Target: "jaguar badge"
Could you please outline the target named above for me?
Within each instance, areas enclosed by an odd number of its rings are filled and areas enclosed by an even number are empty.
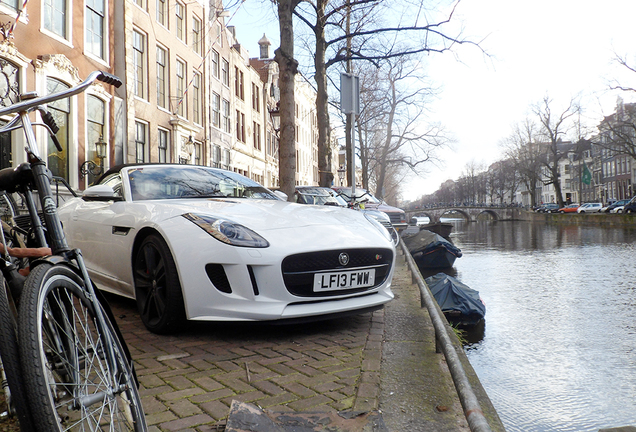
[[[342,266],[346,266],[349,262],[349,255],[346,253],[340,253],[339,257],[338,258],[339,262]]]

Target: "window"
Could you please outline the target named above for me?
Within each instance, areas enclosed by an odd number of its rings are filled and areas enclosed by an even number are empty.
[[[229,149],[224,149],[223,152],[222,164],[222,168],[228,170],[230,169],[230,153]]]
[[[229,87],[229,62],[225,59],[223,59],[222,62],[221,72],[222,76],[222,82],[224,85]]]
[[[18,1],[16,0],[0,0],[0,4],[7,6],[11,8],[16,11],[18,10]]]
[[[260,112],[260,95],[258,86],[254,83],[252,83],[252,108],[258,112]]]
[[[138,121],[135,122],[136,128],[135,140],[136,146],[136,162],[141,163],[145,162],[146,137],[146,124]]]
[[[104,139],[105,125],[106,105],[104,101],[93,95],[87,95],[87,115],[85,151],[85,159],[94,161],[97,165],[104,166],[103,163],[98,156],[96,143]],[[88,175],[88,184],[92,184],[97,180],[98,176],[94,176],[90,172]]]
[[[183,4],[176,2],[175,7],[176,30],[176,34],[177,38],[185,42],[184,35],[184,26],[185,8]]]
[[[145,10],[146,9],[145,0],[134,0],[134,3],[140,8]]]
[[[133,55],[134,77],[134,95],[146,99],[146,93],[145,88],[147,80],[145,76],[146,72],[146,57],[145,42],[146,40],[145,35],[137,31],[133,31]]]
[[[185,86],[186,78],[185,74],[186,68],[185,64],[181,61],[177,60],[176,64],[177,72],[176,70],[177,81],[176,86],[177,102],[177,106],[176,113],[180,116],[184,116],[186,102],[185,91]]]
[[[212,50],[210,58],[211,58],[212,65],[211,67],[212,69],[212,73],[215,78],[220,78],[219,59],[219,54],[216,50]]]
[[[157,23],[158,21],[161,25],[166,26],[166,13],[167,7],[166,0],[157,0],[156,7],[156,15]]]
[[[202,25],[201,20],[193,16],[192,35],[192,45],[194,52],[198,54],[198,55],[202,55]]]
[[[104,29],[105,9],[104,0],[86,0],[86,22],[85,26],[86,32],[86,44],[85,48],[86,52],[99,58],[104,58]]]
[[[241,142],[245,142],[245,115],[239,111],[237,109],[236,114],[236,134],[237,140]]]
[[[164,163],[168,162],[167,158],[168,136],[168,131],[159,128],[158,133],[158,159],[159,163]]]
[[[261,150],[261,129],[260,125],[255,122],[253,122],[253,130],[254,148],[258,150]]]
[[[231,133],[231,126],[230,109],[230,105],[229,101],[224,99],[222,102],[223,122],[223,131],[227,133]]]
[[[220,128],[221,126],[221,115],[220,96],[216,93],[212,92],[212,123],[214,127]]]
[[[67,38],[66,21],[66,9],[67,5],[66,0],[44,0],[43,17],[43,24],[45,29],[63,38]]]
[[[221,164],[221,147],[217,145],[214,145],[212,151],[212,166],[216,168],[220,168]]]
[[[5,82],[3,85],[3,90],[0,94],[0,106],[6,107],[19,101],[19,91],[20,87],[19,82],[19,71],[18,67],[6,60],[2,59],[0,62],[0,74]]]
[[[57,148],[50,137],[48,139],[48,167],[54,176],[62,177],[67,180],[69,179],[69,165],[68,154],[69,132],[70,101],[68,97],[67,99],[58,100],[48,104],[48,109],[59,128],[56,136],[62,148],[61,152]],[[61,82],[55,79],[47,78],[47,94],[55,93],[70,88],[67,84]]]
[[[167,108],[167,55],[166,50],[160,47],[157,47],[157,63],[156,67],[157,71],[157,105],[162,108]]]
[[[200,143],[196,143],[194,144],[195,158],[195,164],[197,165],[201,165],[202,149],[202,147]]]
[[[235,67],[235,95],[241,99],[242,100],[244,100],[244,73],[237,68],[239,67]]]
[[[193,121],[198,124],[201,124],[201,115],[202,109],[201,104],[202,100],[201,75],[195,72],[193,78],[192,84],[193,88]]]

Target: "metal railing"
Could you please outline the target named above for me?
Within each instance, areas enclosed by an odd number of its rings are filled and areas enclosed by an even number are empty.
[[[436,339],[445,357],[471,432],[493,432],[484,415],[476,395],[461,362],[460,358],[452,341],[447,329],[448,325],[429,289],[422,277],[417,266],[404,242],[399,241],[409,268],[420,290],[421,296],[421,306],[427,308],[435,331]]]

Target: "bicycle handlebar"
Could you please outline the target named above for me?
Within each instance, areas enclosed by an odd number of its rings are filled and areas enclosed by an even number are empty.
[[[40,97],[25,100],[1,109],[0,110],[0,116],[20,112],[28,111],[39,106],[61,99],[76,95],[86,90],[96,80],[115,86],[117,88],[121,86],[122,82],[119,78],[114,75],[101,71],[94,71],[81,83],[74,87],[55,93]]]

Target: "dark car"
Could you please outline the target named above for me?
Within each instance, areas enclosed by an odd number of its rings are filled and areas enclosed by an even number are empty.
[[[360,188],[356,188],[355,191],[356,202],[363,203],[365,208],[370,209],[378,210],[386,213],[389,217],[393,226],[398,231],[405,229],[408,225],[404,210],[390,206],[378,199],[365,189]],[[351,187],[338,186],[332,187],[338,194],[348,202],[351,202]]]
[[[536,212],[545,213],[554,213],[558,212],[559,208],[558,204],[554,203],[548,203],[540,206],[535,210]]]
[[[625,205],[623,209],[623,213],[635,213],[636,211],[636,197],[634,197],[626,204]]]
[[[618,212],[615,210],[615,209],[619,207],[622,207],[626,205],[630,202],[630,199],[624,199],[615,202],[609,205],[602,210],[603,211],[607,213],[612,213]],[[618,211],[622,213],[624,210],[624,208]]]

